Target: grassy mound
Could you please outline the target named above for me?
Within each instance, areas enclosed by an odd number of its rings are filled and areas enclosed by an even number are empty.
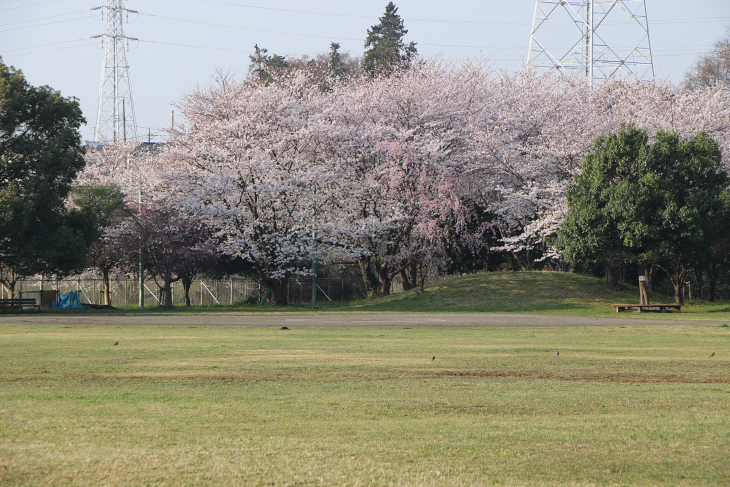
[[[612,289],[605,284],[603,279],[578,274],[551,272],[530,272],[526,273],[500,272],[496,273],[484,273],[451,278],[427,286],[423,295],[416,290],[382,298],[356,301],[348,304],[346,308],[367,311],[380,311],[505,312],[527,312],[581,314],[581,310],[591,314],[598,312],[611,312],[610,303],[639,303],[638,289],[624,284],[622,290]],[[650,297],[651,302],[674,302],[662,296],[654,295]]]

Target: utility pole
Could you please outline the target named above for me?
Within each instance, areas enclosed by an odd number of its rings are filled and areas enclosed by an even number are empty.
[[[144,259],[143,250],[140,244],[139,254],[138,271],[138,285],[139,289],[138,304],[140,309],[144,308],[145,303],[144,296]],[[140,217],[141,217],[142,207],[142,192],[141,183],[140,181],[138,191],[138,200]]]
[[[97,142],[109,141],[116,144],[123,133],[128,133],[135,141],[137,137],[135,115],[126,52],[128,48],[128,41],[138,39],[125,36],[123,26],[128,14],[138,12],[124,8],[123,0],[107,0],[107,5],[93,8],[102,12],[102,19],[106,13],[107,29],[106,34],[96,35],[92,39],[101,38],[105,48],[105,57],[101,72],[98,107],[94,137]]]
[[[312,232],[312,237],[314,250],[312,256],[312,308],[316,307],[317,303],[318,291],[318,285],[317,280],[318,276],[317,257],[317,239],[316,232],[314,229]],[[314,227],[314,220],[316,217],[316,207],[313,202],[312,213],[312,222]],[[312,189],[313,196],[317,194],[316,187]]]
[[[646,80],[654,77],[654,72],[645,0],[536,0],[529,48],[528,67],[584,76],[591,86],[597,81],[609,78],[626,76]]]
[[[312,257],[312,308],[316,307],[317,303],[318,290],[317,275],[318,274],[316,252],[316,233],[313,231],[312,235],[314,242],[315,248],[315,252]]]

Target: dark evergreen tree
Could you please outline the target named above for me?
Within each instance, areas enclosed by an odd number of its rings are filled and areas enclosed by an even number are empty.
[[[333,42],[330,44],[329,63],[329,70],[332,75],[336,77],[344,76],[347,72],[347,68],[343,61],[341,56],[339,52],[340,44]]]
[[[249,70],[250,75],[267,84],[271,82],[278,76],[289,69],[289,64],[285,57],[275,54],[269,55],[267,49],[261,48],[256,44],[254,47],[254,54],[249,56],[250,61]]]
[[[385,10],[385,14],[379,18],[380,23],[371,27],[368,31],[368,35],[365,44],[366,51],[363,58],[363,69],[371,76],[383,74],[387,75],[396,69],[409,67],[417,52],[416,45],[413,41],[406,45],[403,39],[408,31],[404,27],[403,19],[397,14],[398,8],[390,1]]]

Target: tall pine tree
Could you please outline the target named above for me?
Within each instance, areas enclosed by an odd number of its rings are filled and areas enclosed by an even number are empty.
[[[371,76],[389,74],[395,69],[409,67],[413,59],[417,54],[416,44],[412,42],[406,45],[403,39],[408,31],[404,27],[403,19],[397,14],[398,8],[390,1],[386,7],[384,16],[379,18],[380,23],[368,29],[368,35],[365,44],[366,51],[363,58],[363,69]]]
[[[289,69],[289,65],[285,57],[275,54],[269,55],[267,49],[261,48],[256,44],[254,47],[254,54],[250,55],[249,74],[255,79],[257,78],[266,84],[271,82],[278,76],[285,72]]]
[[[339,77],[344,76],[347,72],[347,68],[343,62],[341,55],[339,52],[340,45],[339,43],[331,42],[330,46],[329,61],[329,65],[328,65],[331,76]]]

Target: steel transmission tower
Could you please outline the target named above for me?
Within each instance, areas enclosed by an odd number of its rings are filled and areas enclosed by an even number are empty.
[[[654,73],[645,0],[536,0],[530,43],[528,62],[529,67],[553,70],[585,76],[592,86],[594,81],[619,76],[631,76],[641,79],[652,78]],[[562,44],[562,48],[554,47]]]
[[[102,16],[106,12],[107,28],[106,34],[98,35],[91,38],[102,38],[106,48],[104,61],[101,72],[98,108],[94,137],[96,141],[107,140],[116,143],[127,138],[136,139],[136,124],[129,73],[129,66],[127,62],[126,55],[129,40],[137,41],[137,39],[125,36],[123,28],[125,15],[136,12],[125,8],[122,0],[108,0],[106,5],[92,10],[102,10]]]

